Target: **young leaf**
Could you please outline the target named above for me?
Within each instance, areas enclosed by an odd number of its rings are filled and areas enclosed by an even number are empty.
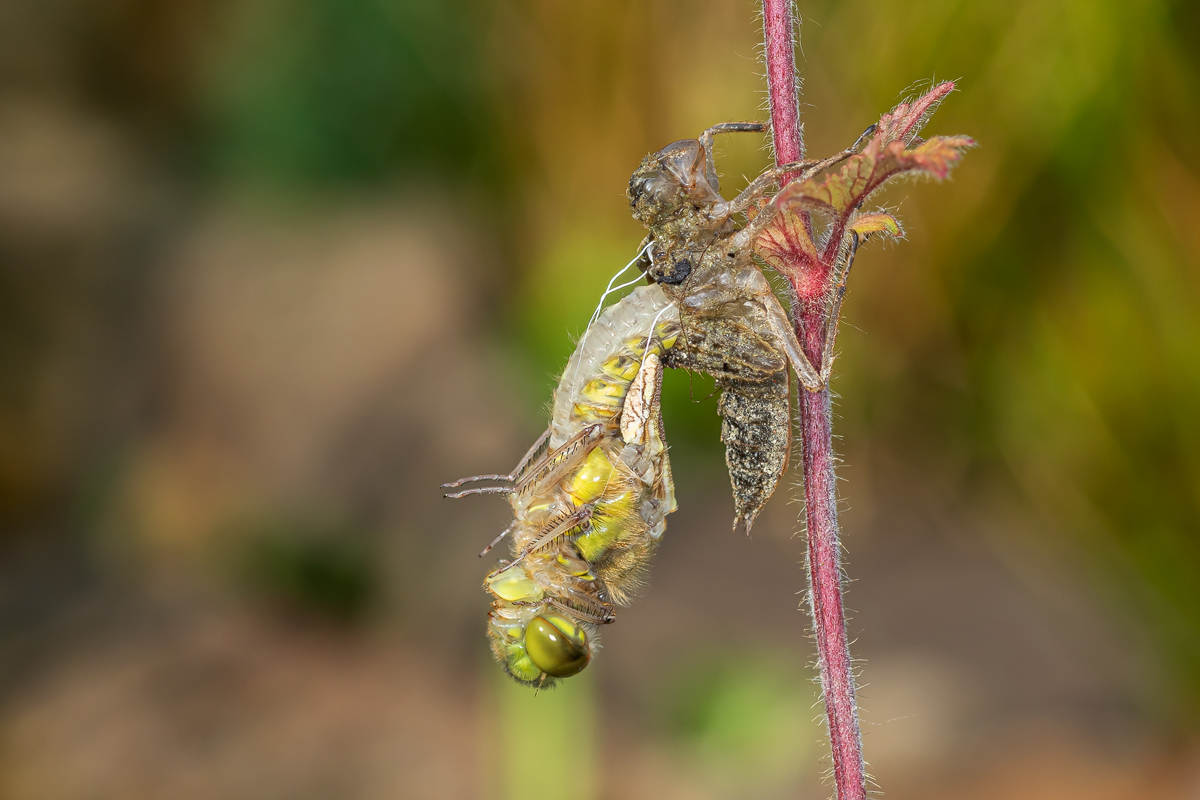
[[[857,213],[847,227],[858,234],[862,238],[874,233],[881,233],[893,239],[903,238],[903,230],[897,220],[890,214],[883,212]]]
[[[900,103],[881,118],[877,126],[875,137],[881,146],[897,140],[903,141],[906,146],[910,145],[940,104],[955,88],[954,82],[945,82],[935,87],[912,103]]]

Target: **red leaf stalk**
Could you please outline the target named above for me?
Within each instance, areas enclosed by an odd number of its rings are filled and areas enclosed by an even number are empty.
[[[830,391],[816,393],[800,390],[799,413],[808,543],[809,601],[817,647],[822,691],[832,751],[833,769],[838,800],[866,800],[865,774],[855,696],[855,686],[842,601],[840,550],[832,440]],[[771,122],[777,165],[802,160],[804,149],[799,114],[794,48],[794,21],[791,0],[763,0],[764,33]],[[792,316],[799,340],[812,364],[821,364],[824,329],[826,325],[825,293],[802,292],[795,286],[797,303]],[[804,271],[798,263],[790,274],[797,277]]]

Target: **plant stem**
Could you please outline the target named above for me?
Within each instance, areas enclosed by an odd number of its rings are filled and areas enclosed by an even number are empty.
[[[840,551],[832,439],[830,390],[814,393],[800,389],[799,410],[808,548],[809,596],[838,800],[866,800],[865,774],[855,696],[855,687],[842,601]],[[799,114],[794,48],[794,23],[791,0],[763,0],[764,34],[772,131],[777,165],[802,160],[804,149]],[[798,291],[792,313],[797,336],[812,363],[821,365],[824,331],[827,321],[825,295],[806,296]],[[833,259],[824,259],[830,267]]]

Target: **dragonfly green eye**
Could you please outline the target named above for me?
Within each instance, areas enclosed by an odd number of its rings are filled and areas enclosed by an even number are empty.
[[[548,675],[561,678],[575,675],[586,667],[590,659],[586,632],[572,620],[557,614],[548,614],[536,617],[529,623],[525,636],[526,651],[535,665]]]

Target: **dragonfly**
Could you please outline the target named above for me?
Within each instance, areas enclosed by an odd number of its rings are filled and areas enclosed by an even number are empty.
[[[614,621],[616,607],[626,605],[643,584],[651,557],[666,530],[666,516],[677,508],[661,415],[661,386],[664,356],[679,341],[678,309],[659,285],[644,285],[595,315],[574,351],[555,390],[550,425],[510,473],[474,476],[443,485],[449,490],[480,480],[497,484],[465,489],[446,495],[455,498],[476,494],[506,495],[515,519],[480,555],[487,553],[507,534],[512,555],[486,576],[483,586],[493,599],[486,632],[495,658],[516,682],[542,688],[579,673],[589,664],[598,646],[599,628]]]

